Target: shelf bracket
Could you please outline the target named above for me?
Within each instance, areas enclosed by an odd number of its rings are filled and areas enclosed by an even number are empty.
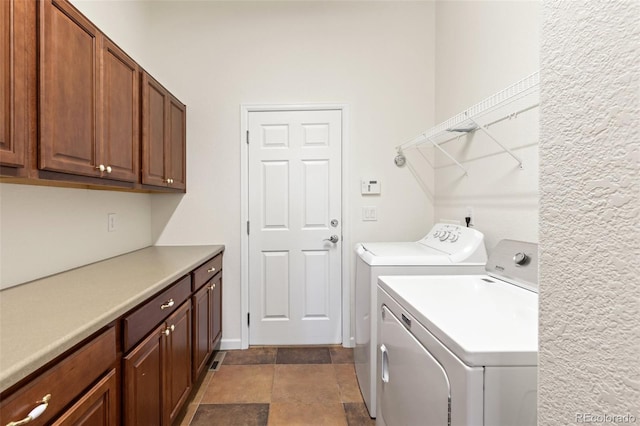
[[[486,126],[480,124],[472,118],[469,119],[477,126],[477,129],[481,130],[491,139],[497,144],[506,152],[518,162],[519,168],[523,168],[522,162],[520,158],[514,154],[511,150],[504,145],[495,137],[489,131]]]
[[[439,150],[451,160],[461,169],[464,171],[464,175],[468,177],[468,172],[466,168],[459,163],[454,157],[447,152],[438,144],[432,139],[431,138],[427,138],[425,134],[425,137],[433,146]]]

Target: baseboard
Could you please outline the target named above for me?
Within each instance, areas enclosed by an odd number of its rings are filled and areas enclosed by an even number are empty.
[[[224,337],[221,341],[220,346],[220,350],[233,350],[242,349],[242,344],[241,339],[224,339]]]

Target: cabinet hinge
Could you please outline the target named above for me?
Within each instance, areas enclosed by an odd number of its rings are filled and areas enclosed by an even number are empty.
[[[250,233],[250,223],[251,222],[247,221],[247,235],[251,234]]]
[[[247,130],[246,133],[246,143],[249,144],[249,139],[250,141],[249,134],[249,130]]]
[[[250,326],[250,313],[247,313],[247,325]]]

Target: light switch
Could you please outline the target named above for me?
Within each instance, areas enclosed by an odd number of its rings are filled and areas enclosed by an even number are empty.
[[[363,206],[362,209],[362,220],[365,221],[377,221],[377,210],[376,206]]]
[[[380,194],[380,181],[374,178],[368,178],[366,179],[362,179],[361,184],[361,195],[371,195]]]

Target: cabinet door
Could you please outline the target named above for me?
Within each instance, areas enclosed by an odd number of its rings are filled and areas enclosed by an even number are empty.
[[[117,395],[116,384],[117,383],[115,369],[111,369],[109,373],[94,386],[82,396],[82,398],[61,416],[52,426],[74,426],[78,425],[95,426],[115,426],[119,424],[116,414]]]
[[[167,329],[171,331],[167,339],[167,344],[166,353],[167,361],[165,365],[165,391],[164,406],[165,424],[172,424],[189,394],[192,382],[191,356],[191,303],[188,301],[168,318],[166,322]]]
[[[97,151],[98,147],[97,108],[99,101],[98,83],[99,79],[98,52],[101,36],[97,28],[65,0],[43,0],[40,4],[40,55],[39,59],[40,79],[40,126],[39,165],[42,169],[92,176],[101,175],[96,169]]]
[[[210,319],[211,323],[210,340],[210,349],[212,352],[222,336],[222,274],[220,273],[212,282],[212,289],[210,293],[211,301],[211,308]]]
[[[165,323],[159,326],[124,358],[124,376],[123,415],[125,425],[162,425],[162,392],[163,374],[165,367],[165,348],[166,344]]]
[[[142,169],[141,177],[142,183],[151,185],[162,186],[166,186],[166,171],[165,167],[166,143],[167,119],[166,115],[169,95],[163,87],[147,74],[143,72],[142,77]]]
[[[211,354],[210,335],[211,322],[210,318],[212,297],[211,296],[210,283],[208,283],[195,293],[192,299],[193,313],[193,380],[195,381],[205,366],[205,363]]]
[[[186,189],[186,106],[171,96],[169,106],[169,144],[168,142],[169,150],[167,161],[167,166],[169,171],[168,176],[171,180],[169,186],[178,189]]]
[[[138,181],[139,165],[139,71],[137,64],[106,37],[103,39],[102,58],[102,91],[103,97],[102,110],[102,154],[100,164],[111,167],[108,178],[134,182]]]
[[[22,0],[5,0],[0,3],[0,164],[9,166],[22,167],[26,165],[26,159],[25,154],[28,141],[28,87],[30,70],[28,70],[27,45],[29,9],[32,5]]]

